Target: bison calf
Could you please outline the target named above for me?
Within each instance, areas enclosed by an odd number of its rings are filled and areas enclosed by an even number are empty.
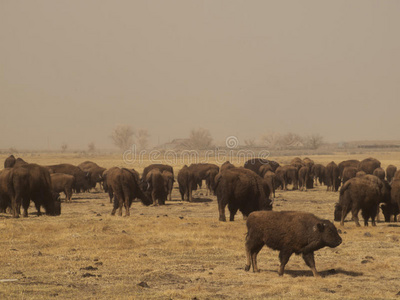
[[[318,250],[326,246],[333,248],[341,244],[342,240],[336,228],[330,221],[321,219],[310,213],[290,211],[274,212],[276,211],[257,211],[250,214],[246,223],[248,230],[245,243],[247,260],[245,270],[248,271],[251,264],[254,272],[258,272],[256,257],[259,252],[265,244],[271,249],[280,251],[279,255],[280,263],[278,274],[283,275],[285,266],[293,253],[297,254],[301,254],[305,262],[311,269],[315,277],[319,276],[315,268],[314,251]]]

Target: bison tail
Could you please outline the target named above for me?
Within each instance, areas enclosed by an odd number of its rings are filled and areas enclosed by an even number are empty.
[[[347,181],[342,187],[340,190],[340,196],[342,196],[347,189],[348,189],[351,184],[351,182]]]

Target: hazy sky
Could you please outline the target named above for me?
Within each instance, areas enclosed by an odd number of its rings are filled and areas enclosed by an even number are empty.
[[[400,1],[347,1],[314,1],[218,0],[196,1],[184,0],[102,1],[96,0],[34,1],[0,0],[0,148],[23,148],[46,149],[48,140],[52,149],[59,149],[63,141],[73,148],[85,149],[91,140],[100,148],[110,148],[112,144],[109,136],[115,124],[131,124],[135,129],[148,128],[153,145],[173,138],[188,137],[191,128],[209,128],[216,141],[235,134],[240,138],[256,137],[269,132],[293,132],[303,135],[319,132],[328,141],[340,141],[374,139],[399,139],[400,79]]]

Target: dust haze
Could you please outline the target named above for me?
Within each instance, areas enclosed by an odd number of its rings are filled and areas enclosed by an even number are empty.
[[[266,133],[282,133],[291,132],[302,135],[317,133],[330,142],[357,140],[384,140],[399,139],[397,118],[400,105],[400,41],[398,37],[400,25],[400,2],[396,1],[180,1],[23,1],[1,0],[0,5],[0,97],[1,108],[0,129],[0,148],[59,149],[64,142],[72,148],[83,149],[92,141],[98,148],[113,148],[110,133],[117,124],[127,124],[136,129],[148,129],[152,146],[174,139],[188,137],[192,128],[208,128],[216,142],[230,135],[237,135],[240,139],[257,138]]]

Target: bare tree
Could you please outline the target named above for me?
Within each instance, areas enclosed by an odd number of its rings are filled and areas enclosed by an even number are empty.
[[[68,149],[68,145],[65,143],[64,142],[61,146],[61,152],[63,153]]]
[[[244,142],[245,146],[250,147],[255,147],[256,145],[256,143],[255,138],[248,138],[250,139],[245,139]]]
[[[262,136],[261,139],[262,144],[263,144],[269,148],[274,149],[279,147],[280,146],[281,136],[279,133],[269,133]]]
[[[319,134],[313,134],[308,136],[307,136],[305,140],[306,141],[306,145],[308,148],[316,150],[317,149],[323,144],[323,137]]]
[[[136,135],[136,143],[137,145],[140,150],[146,149],[148,145],[148,140],[150,136],[147,129],[140,129],[136,132],[135,137]]]
[[[96,150],[95,144],[94,142],[90,142],[88,145],[88,152],[90,153],[94,153]]]
[[[121,125],[117,125],[114,129],[110,137],[113,141],[114,145],[121,149],[123,151],[127,150],[132,147],[132,146],[134,142],[134,131],[130,125],[122,124]]]
[[[191,147],[194,149],[204,149],[208,148],[212,146],[212,139],[210,131],[208,129],[200,128],[198,129],[193,129],[191,130],[189,139]]]
[[[285,149],[289,149],[298,148],[303,146],[303,140],[301,136],[297,134],[293,133],[287,133],[281,137],[280,142],[281,146]]]

